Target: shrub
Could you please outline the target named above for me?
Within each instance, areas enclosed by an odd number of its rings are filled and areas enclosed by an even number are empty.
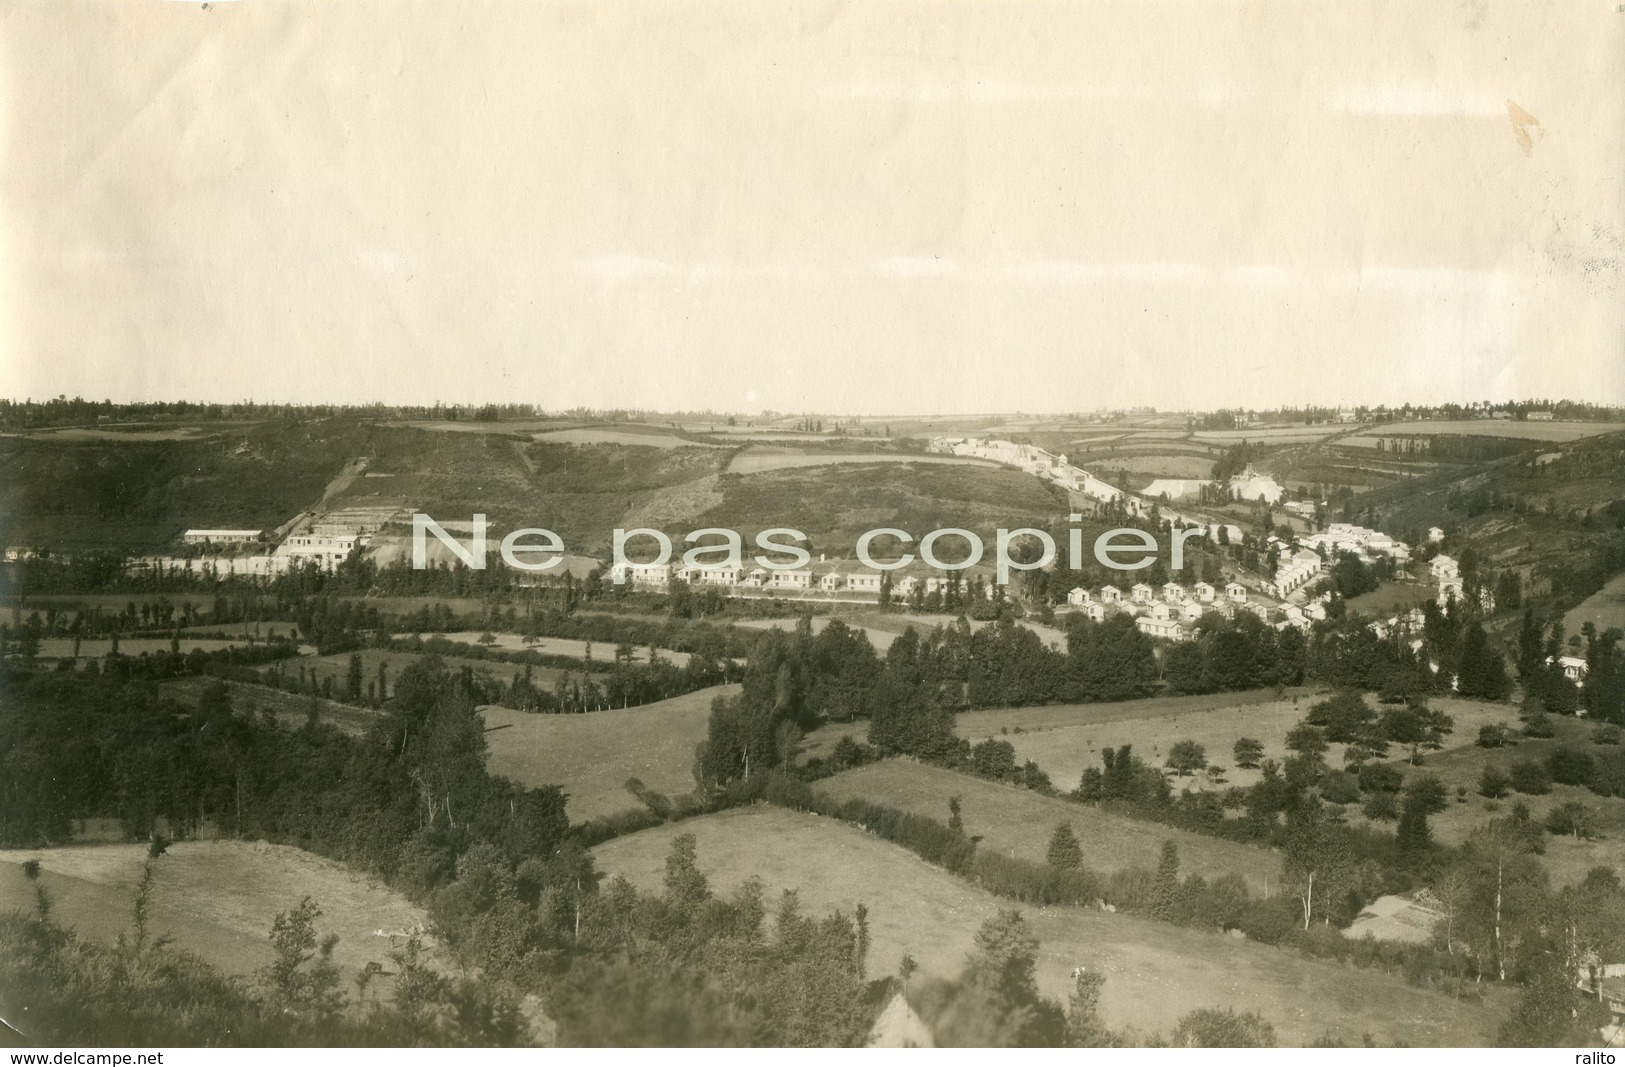
[[[1386,764],[1377,764],[1364,766],[1359,773],[1360,788],[1366,792],[1397,792],[1402,788],[1404,781],[1404,772],[1397,767]]]
[[[1174,743],[1170,748],[1166,761],[1167,767],[1182,776],[1187,776],[1207,766],[1207,759],[1204,747],[1193,740],[1183,740]]]
[[[1510,781],[1513,788],[1522,794],[1542,795],[1550,792],[1550,776],[1545,766],[1531,759],[1515,761],[1510,768]]]
[[[1552,779],[1558,783],[1568,785],[1583,785],[1592,778],[1593,762],[1591,755],[1585,751],[1563,745],[1549,755],[1546,764]]]
[[[1591,735],[1592,744],[1607,746],[1620,746],[1622,732],[1618,726],[1611,724],[1601,724],[1594,729]]]
[[[1503,747],[1507,742],[1507,733],[1504,726],[1497,724],[1486,724],[1480,728],[1477,741],[1478,746],[1488,748],[1496,748]]]
[[[1355,776],[1343,771],[1330,771],[1322,778],[1320,784],[1321,796],[1326,802],[1339,805],[1352,803],[1360,799],[1360,783]]]
[[[1577,839],[1592,837],[1594,826],[1594,813],[1584,805],[1576,801],[1569,801],[1558,806],[1549,813],[1545,826],[1549,832],[1559,835],[1571,835]]]
[[[1511,781],[1506,771],[1500,766],[1496,764],[1486,764],[1480,774],[1478,790],[1481,796],[1492,799],[1498,799],[1505,796],[1511,787]]]
[[[1232,1009],[1209,1008],[1192,1011],[1179,1019],[1171,1043],[1174,1047],[1195,1048],[1227,1048],[1276,1047],[1276,1035],[1272,1026],[1259,1014],[1251,1011],[1239,1014]]]
[[[1425,814],[1435,814],[1444,810],[1448,805],[1448,790],[1442,780],[1433,774],[1413,775],[1405,784],[1404,791],[1409,801]]]
[[[1374,792],[1367,795],[1362,811],[1365,817],[1374,821],[1391,822],[1398,818],[1398,802],[1394,793],[1386,792]]]
[[[1523,731],[1524,736],[1531,738],[1549,738],[1553,736],[1554,730],[1548,717],[1542,713],[1528,717],[1524,722]]]

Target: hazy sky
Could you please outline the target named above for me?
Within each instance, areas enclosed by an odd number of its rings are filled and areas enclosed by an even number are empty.
[[[554,408],[578,405],[881,413],[1380,402],[1549,396],[1625,402],[1625,17],[1611,0],[1019,2],[392,3],[45,3],[1,3],[0,395],[324,401],[526,400]]]

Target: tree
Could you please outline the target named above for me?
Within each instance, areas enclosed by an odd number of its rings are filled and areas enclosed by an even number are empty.
[[[1465,628],[1457,658],[1457,689],[1464,696],[1497,701],[1506,699],[1511,691],[1511,683],[1507,673],[1504,658],[1499,651],[1491,646],[1481,624],[1475,620]]]
[[[1595,822],[1593,810],[1579,801],[1567,801],[1552,810],[1547,817],[1546,828],[1552,833],[1558,835],[1572,835],[1576,841],[1593,837]]]
[[[331,957],[339,938],[334,933],[319,938],[314,924],[323,912],[314,900],[307,895],[295,909],[278,913],[269,932],[275,958],[259,972],[260,983],[270,1001],[282,1011],[297,1015],[332,1016],[340,1010],[343,998],[338,970]]]
[[[1081,847],[1069,823],[1060,823],[1056,828],[1050,840],[1047,852],[1047,862],[1053,867],[1070,870],[1079,868],[1082,864],[1082,854]]]
[[[1285,739],[1287,749],[1310,761],[1318,761],[1322,759],[1328,747],[1324,734],[1319,728],[1306,722],[1300,722],[1289,731]]]
[[[1551,782],[1547,769],[1540,763],[1532,759],[1524,759],[1513,762],[1510,771],[1510,781],[1513,788],[1519,792],[1532,795],[1543,795],[1550,792]]]
[[[1165,764],[1181,776],[1187,776],[1208,766],[1204,746],[1192,740],[1181,740],[1171,745]]]
[[[1479,794],[1487,798],[1498,799],[1505,796],[1511,787],[1511,781],[1505,770],[1497,764],[1486,764],[1482,769],[1479,780]]]
[[[1179,860],[1177,845],[1170,839],[1163,844],[1154,882],[1152,911],[1154,916],[1165,921],[1173,921],[1178,917],[1180,899]]]
[[[1241,738],[1236,741],[1233,750],[1233,757],[1237,767],[1245,769],[1257,769],[1264,755],[1264,747],[1260,741],[1250,738]]]

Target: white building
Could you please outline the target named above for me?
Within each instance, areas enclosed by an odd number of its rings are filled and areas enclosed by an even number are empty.
[[[185,543],[192,545],[237,544],[258,540],[263,531],[258,529],[188,529],[183,536]]]
[[[1089,590],[1081,587],[1077,587],[1069,591],[1067,598],[1068,605],[1074,607],[1087,606],[1093,602],[1093,597]]]

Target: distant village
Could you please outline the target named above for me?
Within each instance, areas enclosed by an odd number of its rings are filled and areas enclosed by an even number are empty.
[[[1110,615],[1127,614],[1144,634],[1170,642],[1193,638],[1198,621],[1210,611],[1228,619],[1244,611],[1277,628],[1305,629],[1326,617],[1332,593],[1312,589],[1344,553],[1369,563],[1384,559],[1403,569],[1424,549],[1435,550],[1445,531],[1431,528],[1423,545],[1409,546],[1381,530],[1335,521],[1322,530],[1286,539],[1270,533],[1260,547],[1276,559],[1273,576],[1266,579],[1182,582],[1070,589],[1059,611],[1102,621]],[[991,600],[998,595],[991,566],[980,564],[950,571],[917,562],[885,571],[854,560],[820,558],[795,568],[638,563],[617,564],[606,575],[612,582],[650,591],[668,591],[678,583],[731,596],[917,605],[951,595]],[[381,505],[302,514],[274,532],[255,529],[189,529],[180,539],[193,553],[138,557],[128,563],[132,571],[224,577],[273,577],[308,565],[330,571],[359,551],[383,555],[375,540],[385,525],[407,521],[411,508]],[[1176,530],[1198,528],[1221,544],[1242,542],[1240,527],[1174,509],[1167,502],[1195,495],[1212,481],[1163,479],[1132,494],[1037,446],[995,438],[937,436],[929,444],[932,452],[982,459],[1021,469],[1077,495],[1075,501],[1115,506],[1128,516],[1159,518]],[[1312,521],[1314,504],[1283,500],[1286,490],[1272,478],[1248,467],[1225,484],[1232,498],[1279,506]],[[1441,607],[1464,596],[1457,561],[1433,551],[1425,578]],[[1419,610],[1371,624],[1381,633],[1421,627]],[[1493,597],[1488,589],[1477,591],[1481,599]]]

